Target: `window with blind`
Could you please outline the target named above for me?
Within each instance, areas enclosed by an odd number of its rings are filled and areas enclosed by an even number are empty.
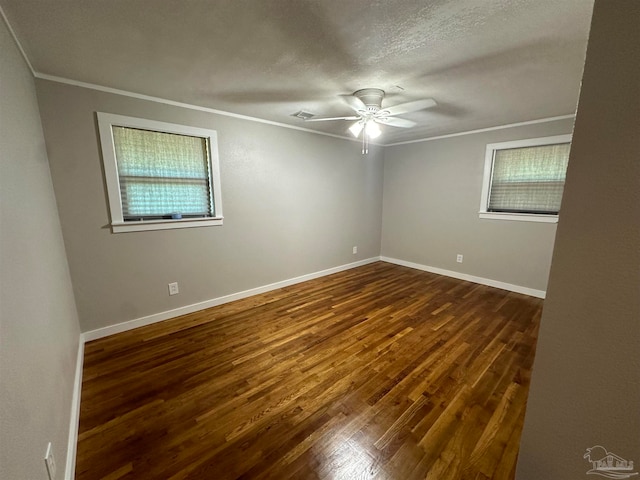
[[[556,136],[487,145],[484,181],[480,214],[481,218],[492,218],[514,220],[545,221],[555,222],[560,209],[569,155],[571,136],[567,135]]]
[[[222,224],[222,210],[220,194],[220,181],[217,148],[217,136],[215,131],[111,114],[98,113],[98,118],[113,231],[117,232],[218,225]]]

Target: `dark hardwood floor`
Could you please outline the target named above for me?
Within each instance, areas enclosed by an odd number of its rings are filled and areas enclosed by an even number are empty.
[[[77,480],[114,479],[424,479],[513,479],[541,310],[542,300],[381,262],[368,265],[95,341],[86,344],[76,475]]]

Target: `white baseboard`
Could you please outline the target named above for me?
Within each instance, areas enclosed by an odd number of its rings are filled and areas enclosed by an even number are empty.
[[[281,281],[232,294],[177,308],[94,330],[83,333],[84,341],[90,341],[155,323],[179,316],[252,296],[335,273],[347,270],[375,262],[380,260],[380,256],[367,259],[343,265]]]
[[[83,333],[79,338],[79,343],[76,363],[76,367],[71,408],[71,414],[69,431],[65,471],[65,480],[73,480],[75,477],[75,471],[78,433],[80,410],[84,353],[84,345],[85,341]]]
[[[458,279],[472,282],[497,288],[544,299],[546,295],[546,291],[540,290],[485,278],[425,265],[393,258],[381,256],[380,260],[386,262],[408,267]]]

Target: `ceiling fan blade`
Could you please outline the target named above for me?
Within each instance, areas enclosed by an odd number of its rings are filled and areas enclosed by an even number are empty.
[[[419,100],[405,103],[389,107],[384,108],[379,112],[389,115],[398,115],[425,109],[433,107],[438,104],[432,99],[422,99],[424,100]]]
[[[357,112],[366,111],[367,107],[361,99],[352,95],[341,95],[341,97],[346,104],[352,109]]]
[[[361,118],[358,116],[346,116],[344,117],[313,117],[305,119],[306,122],[321,121],[343,120],[357,120]]]
[[[403,128],[410,128],[416,125],[416,122],[409,120],[400,118],[390,117],[379,117],[381,118],[376,117],[374,120],[379,123],[391,126]]]

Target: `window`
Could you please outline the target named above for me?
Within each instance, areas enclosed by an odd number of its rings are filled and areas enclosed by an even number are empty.
[[[492,144],[487,145],[480,214],[480,218],[550,222],[557,222],[563,191],[569,155],[571,136],[567,135],[556,136]]]
[[[215,131],[105,113],[97,113],[111,216],[112,229],[114,233],[134,231],[221,225],[223,220],[220,190],[220,180],[217,147],[217,136]]]

